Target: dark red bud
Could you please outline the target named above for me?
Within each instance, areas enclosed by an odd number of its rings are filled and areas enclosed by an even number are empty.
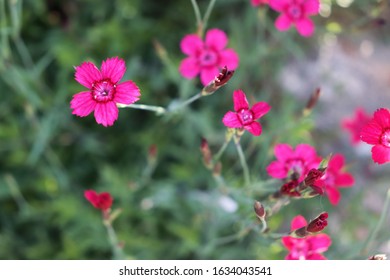
[[[328,217],[328,213],[326,212],[324,212],[322,213],[312,221],[309,223],[306,230],[310,233],[316,233],[322,231],[328,224],[327,220],[326,220]]]
[[[310,186],[314,184],[316,180],[320,179],[324,174],[325,172],[325,168],[317,169],[314,168],[310,170],[304,181],[306,186]]]
[[[203,159],[203,161],[205,165],[207,168],[211,168],[212,166],[212,157],[210,149],[208,143],[206,139],[202,138],[201,142],[200,149]]]
[[[259,201],[255,201],[254,206],[254,210],[256,214],[260,219],[264,219],[266,214],[264,207]]]
[[[234,73],[234,71],[231,71],[227,69],[227,67],[226,65],[214,80],[213,80],[203,88],[202,93],[203,96],[209,95],[213,93],[222,86],[224,85],[230,80]]]
[[[281,194],[293,197],[299,197],[300,195],[299,190],[298,192],[297,188],[299,184],[297,180],[292,180],[282,185],[280,191]]]

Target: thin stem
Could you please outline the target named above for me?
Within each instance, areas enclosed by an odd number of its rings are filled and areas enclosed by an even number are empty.
[[[109,239],[113,252],[113,256],[115,260],[125,259],[125,255],[122,250],[119,246],[119,243],[115,232],[110,221],[104,218],[103,219],[103,223],[105,226],[106,227]],[[104,212],[103,215],[104,217]]]
[[[176,106],[171,107],[173,108],[168,108],[168,110],[166,111],[173,112],[171,111],[176,111],[186,106],[187,106],[195,101],[201,97],[202,97],[202,96],[201,92],[193,96],[187,100],[183,102]]]
[[[379,218],[378,222],[366,241],[363,247],[362,253],[367,253],[375,237],[377,236],[380,229],[383,225],[385,221],[386,215],[388,214],[390,206],[390,189],[388,189],[386,198],[381,214],[380,218]]]
[[[215,4],[216,0],[211,0],[209,3],[209,4],[203,19],[203,23],[202,28],[205,29],[207,25],[207,23],[209,19],[211,12]]]
[[[191,1],[194,11],[197,23],[198,28],[202,26],[202,21],[200,12],[199,7],[196,0],[191,0]]]
[[[220,158],[225,151],[227,147],[230,142],[231,141],[226,141],[225,139],[225,141],[217,153],[214,157],[214,162],[218,162]]]
[[[128,104],[130,105],[122,104],[118,103],[117,106],[119,108],[129,108],[145,110],[152,111],[156,112],[158,115],[162,115],[162,114],[166,113],[166,109],[160,106],[147,105],[141,104]]]
[[[29,205],[21,192],[18,184],[14,177],[10,174],[5,174],[4,177],[5,181],[7,184],[10,190],[12,196],[18,206],[20,211],[24,211],[28,210],[29,206]]]
[[[243,171],[244,175],[245,185],[247,188],[250,184],[250,178],[249,169],[240,143],[240,138],[236,136],[235,137],[235,144],[239,157],[240,161]]]

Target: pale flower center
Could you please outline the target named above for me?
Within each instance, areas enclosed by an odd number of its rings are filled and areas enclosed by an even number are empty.
[[[390,129],[386,129],[382,135],[381,136],[381,144],[385,146],[390,148]]]
[[[288,166],[289,170],[291,170],[295,173],[296,173],[300,176],[302,175],[305,170],[305,167],[304,162],[302,159],[298,158],[292,158],[286,161],[286,165]]]
[[[303,13],[302,8],[300,5],[296,4],[293,4],[289,6],[287,10],[288,15],[293,19],[297,19],[301,18]]]
[[[210,50],[204,50],[200,55],[200,64],[203,66],[213,66],[217,64],[218,57],[216,53],[214,51]]]
[[[238,112],[238,116],[240,120],[243,125],[247,125],[253,122],[254,119],[253,114],[250,110],[247,109],[243,109]]]
[[[296,259],[303,260],[307,259],[307,257],[309,253],[310,250],[309,245],[306,240],[307,239],[299,239],[295,240],[293,249],[291,251],[292,256]]]
[[[105,102],[113,100],[116,90],[116,85],[111,83],[110,81],[104,80],[93,84],[92,91],[92,93],[93,99],[99,102]]]

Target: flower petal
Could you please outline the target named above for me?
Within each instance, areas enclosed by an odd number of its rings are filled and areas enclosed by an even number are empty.
[[[243,109],[249,109],[249,104],[245,94],[242,90],[235,90],[233,94],[234,110],[237,112]]]
[[[286,170],[284,163],[282,163],[278,161],[274,161],[270,163],[266,168],[267,173],[273,178],[282,179],[286,178],[287,174],[288,174],[288,170]]]
[[[307,18],[301,18],[295,22],[296,27],[299,34],[305,37],[309,37],[310,36],[314,33],[314,28],[315,30],[314,24],[311,19]]]
[[[238,66],[239,62],[239,58],[236,52],[232,49],[227,49],[220,52],[219,67],[222,68],[226,66],[228,69],[229,70],[235,70]]]
[[[292,23],[292,22],[289,17],[285,14],[280,14],[282,15],[279,15],[275,22],[275,27],[280,31],[285,31],[289,29]]]
[[[261,135],[262,131],[262,127],[261,127],[260,123],[256,122],[252,122],[251,124],[244,126],[245,129],[252,134],[252,135],[257,136]]]
[[[294,217],[291,223],[291,231],[293,231],[300,228],[305,227],[307,225],[307,221],[306,220],[303,216],[299,215]]]
[[[344,174],[339,174],[335,179],[335,185],[339,187],[351,187],[355,182],[354,178],[351,174],[347,173],[342,173]]]
[[[315,15],[319,13],[320,8],[320,4],[319,0],[308,0],[303,3],[303,5],[304,11],[306,15]]]
[[[191,79],[195,77],[199,74],[200,70],[200,68],[197,59],[193,57],[188,57],[184,59],[183,59],[180,64],[179,69],[180,74],[184,77],[188,79]]]
[[[341,154],[334,154],[329,161],[328,166],[328,170],[330,170],[337,173],[342,169],[345,163],[345,160],[343,155]]]
[[[296,242],[294,242],[295,240],[295,238],[289,236],[285,236],[281,238],[282,243],[286,248],[287,249],[290,251],[293,249]]]
[[[203,48],[204,47],[203,42],[199,36],[195,34],[191,34],[187,35],[182,39],[180,43],[180,47],[183,53],[188,55],[191,56],[196,56]]]
[[[228,42],[228,39],[226,33],[219,29],[211,29],[206,33],[205,40],[205,45],[210,48],[214,49],[215,51],[219,51],[223,50],[226,46]]]
[[[230,111],[226,113],[222,120],[223,124],[227,127],[234,128],[238,128],[242,127],[242,125],[236,113]]]
[[[97,208],[98,207],[99,199],[97,193],[93,190],[87,190],[85,191],[84,192],[84,196],[93,206]]]
[[[273,9],[280,12],[284,11],[289,4],[290,4],[290,0],[270,0],[269,2],[269,6]]]
[[[253,112],[254,118],[255,119],[257,119],[263,116],[268,113],[271,108],[271,107],[268,103],[264,102],[258,102],[252,106],[251,111]]]
[[[95,109],[94,115],[97,123],[102,125],[106,127],[108,126],[112,126],[115,121],[118,117],[118,109],[115,103],[116,102],[109,102],[105,103],[97,103]]]
[[[287,144],[283,144],[277,144],[274,149],[274,153],[277,160],[284,163],[284,162],[288,160],[289,158],[294,157],[294,152],[291,146]]]
[[[93,63],[89,62],[83,62],[80,66],[76,66],[75,69],[76,70],[75,75],[75,80],[81,84],[89,89],[91,89],[93,84],[96,82],[101,80],[102,76],[99,70]]]
[[[325,185],[325,192],[327,195],[329,200],[332,205],[337,205],[339,202],[341,198],[341,196],[340,192],[337,188],[333,187],[332,187]]]
[[[219,69],[216,67],[205,67],[200,70],[200,78],[203,85],[206,85],[212,81],[219,73]]]
[[[314,252],[319,253],[321,253],[327,251],[330,246],[332,242],[331,238],[326,234],[322,233],[321,233],[314,236],[309,236],[307,239],[307,241],[311,243],[311,248]]]
[[[296,146],[295,153],[295,157],[299,157],[305,160],[306,163],[308,164],[314,161],[319,163],[321,160],[316,154],[316,149],[311,146],[307,144],[299,144]]]
[[[108,79],[114,84],[115,84],[120,81],[120,80],[123,76],[125,74],[126,68],[124,60],[117,57],[113,57],[115,58],[109,58],[102,62],[101,71],[103,79]]]
[[[308,254],[306,257],[306,260],[326,260],[326,259],[323,255],[316,253],[310,253],[312,254]]]
[[[113,100],[114,102],[128,105],[133,103],[139,100],[140,94],[141,96],[140,91],[136,84],[132,81],[127,81],[117,85],[115,95]]]
[[[379,164],[383,164],[389,162],[390,160],[390,148],[386,147],[382,145],[376,145],[371,149],[372,155],[372,157],[373,161]]]
[[[380,142],[380,138],[382,134],[382,129],[380,125],[374,120],[372,120],[365,126],[364,126],[360,133],[361,137],[361,140],[369,144],[374,145],[379,144]]]
[[[92,97],[91,92],[87,91],[85,92],[81,92],[74,95],[73,98],[70,103],[70,108],[73,109],[72,114],[76,115],[80,117],[84,117],[88,115],[95,110],[96,102]]]
[[[374,120],[383,128],[390,128],[390,114],[389,110],[384,108],[381,108],[376,111],[375,110],[374,116]]]

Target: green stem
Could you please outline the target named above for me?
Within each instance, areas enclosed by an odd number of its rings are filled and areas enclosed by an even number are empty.
[[[160,106],[147,105],[141,104],[129,104],[129,105],[117,103],[117,107],[120,108],[129,108],[145,110],[152,111],[156,112],[158,115],[162,115],[162,114],[166,113],[166,109]]]
[[[113,258],[117,260],[122,260],[126,258],[125,253],[124,255],[123,251],[119,246],[119,244],[115,231],[112,226],[111,222],[103,217],[103,222],[107,230],[108,235],[109,239],[113,252]],[[103,213],[103,215],[104,217],[105,213]]]
[[[388,214],[390,206],[390,189],[388,189],[385,202],[382,210],[380,218],[379,218],[378,222],[369,236],[364,245],[362,251],[363,254],[366,254],[368,251],[375,237],[377,236],[380,229],[383,225],[385,221],[386,215]]]
[[[240,138],[236,136],[235,137],[235,144],[239,157],[240,161],[243,171],[244,175],[245,185],[247,188],[250,184],[250,178],[249,169],[246,161],[245,156],[240,143]]]
[[[5,174],[4,177],[4,179],[8,186],[10,190],[12,196],[18,206],[20,211],[24,211],[28,210],[29,206],[29,205],[21,192],[18,184],[14,177],[10,174]]]
[[[220,158],[225,151],[227,147],[230,142],[231,141],[226,141],[225,139],[225,141],[217,153],[214,157],[214,162],[218,162]]]
[[[202,26],[202,21],[200,12],[199,7],[196,1],[197,0],[191,0],[191,1],[194,11],[197,23],[198,28]]]
[[[167,111],[171,112],[176,111],[186,106],[187,106],[197,100],[202,96],[201,92],[193,96],[187,100],[183,102],[176,106],[171,107],[173,108],[168,108]]]
[[[211,0],[209,3],[208,7],[204,16],[203,21],[202,29],[204,30],[206,28],[207,24],[208,21],[212,10],[215,4],[216,0]]]

